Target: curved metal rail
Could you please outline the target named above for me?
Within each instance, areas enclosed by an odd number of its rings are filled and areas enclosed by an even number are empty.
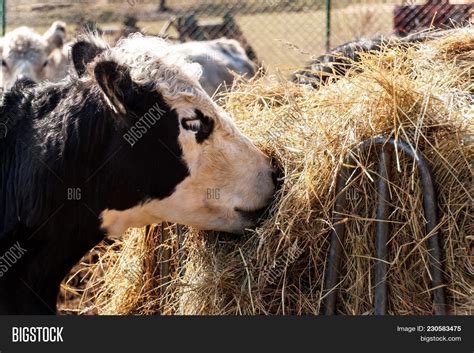
[[[379,260],[375,264],[375,315],[386,315],[387,299],[386,277],[387,271],[387,241],[389,230],[389,223],[385,221],[388,215],[388,182],[391,157],[386,147],[395,148],[410,157],[418,167],[422,188],[424,214],[427,222],[425,227],[426,233],[430,235],[427,241],[430,264],[434,310],[435,315],[446,315],[446,301],[443,283],[441,255],[438,230],[436,228],[438,224],[436,196],[432,177],[426,160],[422,154],[415,151],[405,142],[391,138],[375,137],[360,144],[357,149],[363,151],[372,146],[380,147],[379,158],[379,173],[380,177],[378,181],[379,196],[377,208],[376,243],[376,255]],[[325,315],[334,315],[336,310],[339,271],[341,259],[341,254],[345,236],[345,224],[342,215],[346,206],[347,182],[352,172],[348,166],[353,160],[350,152],[346,158],[346,165],[340,170],[336,188],[336,202],[333,214],[333,220],[334,228],[331,234],[327,268],[325,276],[323,306]]]

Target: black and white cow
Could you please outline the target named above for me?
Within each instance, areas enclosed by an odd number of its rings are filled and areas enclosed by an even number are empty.
[[[241,134],[227,114],[213,102],[198,83],[199,68],[170,52],[167,44],[158,38],[133,35],[110,48],[98,38],[85,37],[73,46],[72,53],[75,66],[80,75],[67,78],[57,83],[19,81],[6,93],[0,107],[0,182],[0,314],[41,314],[54,313],[60,283],[74,264],[107,233],[118,236],[130,226],[141,226],[163,220],[182,223],[199,228],[239,233],[255,224],[259,214],[269,204],[274,191],[273,170],[269,159]]]
[[[333,49],[328,53],[320,56],[315,59],[304,69],[296,71],[290,79],[294,82],[310,86],[314,88],[319,88],[319,86],[324,85],[331,81],[344,76],[348,70],[354,66],[354,63],[360,61],[360,53],[364,53],[380,51],[383,46],[387,44],[387,39],[381,38],[372,39],[363,38],[340,45]]]

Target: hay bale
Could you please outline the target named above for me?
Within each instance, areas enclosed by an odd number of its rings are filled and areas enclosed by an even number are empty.
[[[108,315],[131,315],[136,314],[145,315],[173,313],[169,308],[169,303],[173,301],[174,292],[167,290],[178,277],[178,263],[176,238],[172,237],[172,227],[164,228],[155,224],[150,230],[146,228],[137,228],[129,229],[120,241],[116,239],[109,247],[100,244],[101,254],[98,261],[94,264],[95,269],[91,278],[84,291],[82,303],[79,309],[80,314],[89,313],[92,307],[97,314]]]
[[[329,236],[332,226],[332,214],[335,198],[335,179],[347,152],[365,139],[380,135],[403,139],[424,154],[432,168],[438,196],[444,272],[449,307],[452,314],[471,314],[473,309],[473,254],[472,177],[474,110],[472,105],[474,62],[474,29],[464,28],[431,42],[407,48],[388,47],[382,54],[364,54],[362,59],[346,77],[316,91],[288,82],[279,82],[269,86],[266,81],[255,81],[240,87],[225,97],[226,110],[232,113],[242,131],[273,159],[282,172],[281,183],[268,216],[260,226],[241,237],[189,229],[184,246],[187,256],[184,278],[178,275],[176,258],[172,258],[174,270],[168,271],[169,281],[165,284],[158,274],[158,250],[164,246],[176,249],[175,237],[163,245],[155,237],[129,233],[120,245],[105,253],[102,263],[108,261],[107,271],[100,280],[105,285],[95,301],[100,313],[117,314],[319,314]],[[390,314],[430,315],[432,311],[422,208],[422,198],[416,169],[408,159],[398,153],[390,186],[391,199],[388,285]],[[373,314],[373,277],[377,162],[372,155],[357,155],[358,164],[349,185],[349,198],[345,216],[346,237],[337,311],[346,314]],[[121,272],[131,261],[141,270],[131,280]]]

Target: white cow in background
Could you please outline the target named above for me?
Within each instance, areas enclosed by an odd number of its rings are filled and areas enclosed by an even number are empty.
[[[45,80],[58,81],[66,76],[71,65],[69,60],[70,52],[70,43],[64,45],[66,34],[66,26],[64,22],[55,21],[48,31],[42,35],[27,27],[20,27],[6,34],[0,41],[0,54],[2,61],[2,73],[0,77],[0,88],[9,89],[17,79],[27,79],[37,82]],[[256,72],[256,66],[247,56],[244,49],[237,40],[224,38],[207,41],[195,41],[171,45],[171,50],[180,56],[186,56],[189,61],[200,64],[202,68],[202,74],[200,82],[206,92],[211,96],[231,86],[237,74],[248,79],[254,76]]]
[[[177,53],[185,56],[192,62],[199,63],[202,68],[202,74],[200,82],[206,92],[211,96],[215,93],[223,90],[234,82],[234,73],[235,73],[248,79],[252,77],[256,74],[256,66],[247,56],[244,49],[237,40],[224,38],[207,41],[196,41],[176,44],[170,49]]]
[[[2,61],[2,66],[0,78],[0,86],[5,89],[9,89],[17,79],[27,79],[37,82],[44,80],[57,81],[66,76],[69,65],[67,48],[63,46],[66,34],[66,26],[64,22],[56,21],[52,25],[43,35],[39,34],[30,28],[25,26],[17,28],[10,32],[0,39],[0,58]]]

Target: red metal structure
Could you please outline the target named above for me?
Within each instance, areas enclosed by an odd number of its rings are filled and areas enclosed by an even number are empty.
[[[449,0],[428,0],[424,5],[407,5],[397,6],[394,11],[394,25],[396,34],[400,36],[405,36],[411,32],[429,28],[441,28],[445,29],[450,27],[467,25],[472,15],[474,6],[473,4],[450,4]]]

